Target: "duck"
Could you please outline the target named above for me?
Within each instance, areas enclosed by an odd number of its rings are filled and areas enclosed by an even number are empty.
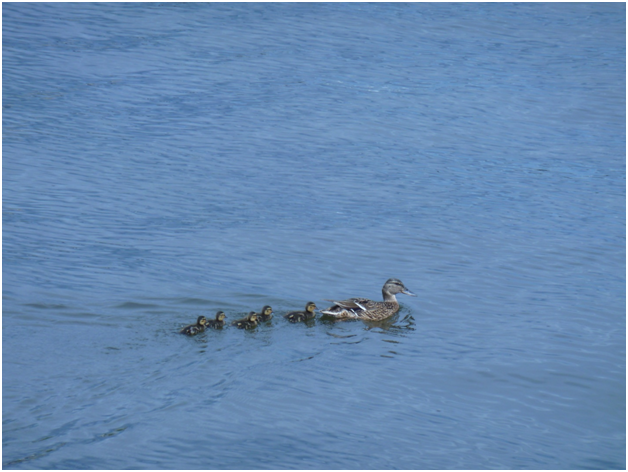
[[[255,312],[251,311],[246,317],[239,320],[235,320],[232,324],[233,326],[237,326],[238,329],[251,329],[257,327],[257,315]]]
[[[352,298],[340,301],[328,300],[335,304],[325,310],[321,310],[321,313],[327,315],[340,319],[360,319],[364,320],[377,321],[385,319],[395,314],[399,309],[399,304],[395,295],[399,293],[403,293],[410,296],[417,296],[413,292],[409,291],[399,279],[394,278],[390,278],[385,283],[382,289],[383,298],[383,302],[379,302],[364,298]]]
[[[218,311],[214,320],[207,320],[206,326],[209,328],[217,329],[221,328],[225,325],[225,321],[224,321],[226,316],[224,312],[222,311]]]
[[[196,324],[194,324],[187,326],[180,331],[181,334],[185,334],[191,336],[199,333],[204,331],[207,325],[207,319],[203,316],[199,316]]]
[[[264,322],[269,320],[273,318],[272,317],[273,312],[272,307],[267,305],[263,307],[260,313],[256,313],[258,322],[260,321]]]
[[[305,307],[305,311],[296,311],[290,312],[284,315],[284,319],[285,318],[292,323],[302,322],[303,321],[307,321],[315,318],[315,311],[317,307],[314,302],[308,302]]]

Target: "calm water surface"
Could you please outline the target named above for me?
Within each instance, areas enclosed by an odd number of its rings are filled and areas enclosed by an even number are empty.
[[[7,469],[199,469],[359,469],[625,468],[625,5],[620,3],[534,4],[120,4],[4,3],[3,14],[3,467]],[[378,299],[386,278],[399,277],[418,298],[400,296],[401,311],[381,324],[316,322],[292,326],[279,315],[313,300],[323,309],[326,298],[364,296]],[[198,316],[224,310],[231,319],[272,304],[277,318],[251,332],[228,329],[187,338],[176,332]]]

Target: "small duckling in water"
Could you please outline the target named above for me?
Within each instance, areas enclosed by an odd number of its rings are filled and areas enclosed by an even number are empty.
[[[238,329],[251,329],[257,327],[257,314],[252,311],[246,317],[236,321],[232,322],[232,326],[237,326]]]
[[[204,331],[206,327],[207,323],[207,319],[203,316],[199,316],[196,324],[190,325],[184,328],[179,333],[184,334],[191,336],[199,333]]]
[[[218,311],[214,320],[207,320],[206,324],[207,328],[220,329],[225,326],[225,321],[224,321],[226,316],[224,312],[222,311]]]
[[[271,306],[266,305],[268,306],[264,306],[260,313],[256,313],[258,322],[261,321],[263,322],[268,321],[273,318],[272,317],[273,311],[271,307]]]
[[[315,318],[315,311],[317,308],[314,302],[308,302],[305,307],[305,311],[296,311],[288,313],[283,317],[287,319],[292,323],[295,323],[310,320]]]

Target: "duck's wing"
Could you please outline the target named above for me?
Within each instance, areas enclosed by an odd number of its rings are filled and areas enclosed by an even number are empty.
[[[285,318],[291,322],[298,322],[300,319],[302,314],[299,312],[291,312],[284,315]]]
[[[184,328],[180,331],[181,334],[192,335],[194,335],[201,331],[199,329],[196,325],[191,325]]]
[[[326,300],[333,302],[336,306],[347,309],[360,310],[367,310],[369,305],[373,303],[371,300],[364,298],[353,298],[339,301],[333,300]]]
[[[322,310],[321,313],[333,316],[340,317],[358,318],[365,312],[369,310],[374,302],[365,298],[353,298],[341,301],[331,300],[327,300],[334,303],[334,305],[325,310]]]

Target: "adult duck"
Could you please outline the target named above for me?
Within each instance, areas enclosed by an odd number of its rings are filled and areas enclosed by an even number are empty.
[[[364,298],[352,298],[340,301],[330,300],[335,304],[325,310],[321,310],[321,313],[327,315],[340,319],[359,319],[375,321],[381,320],[389,317],[395,314],[399,309],[399,304],[395,295],[399,293],[403,293],[412,296],[417,296],[408,290],[400,280],[395,278],[391,278],[387,280],[382,289],[383,301],[379,302]]]

